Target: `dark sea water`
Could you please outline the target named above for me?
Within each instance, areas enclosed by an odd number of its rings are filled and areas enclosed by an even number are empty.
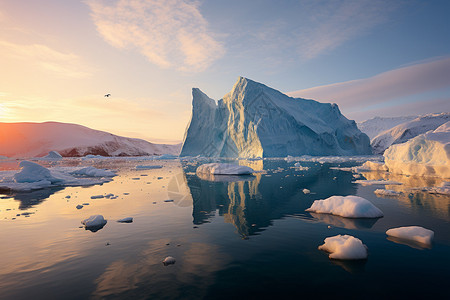
[[[431,194],[410,188],[438,185],[440,180],[415,178],[372,173],[363,173],[366,179],[384,178],[400,181],[403,185],[385,187],[405,192],[399,197],[377,197],[373,191],[384,186],[365,186],[353,183],[353,173],[329,168],[337,165],[306,162],[301,164],[309,170],[294,169],[294,162],[279,160],[240,162],[263,172],[254,176],[236,177],[199,177],[194,173],[200,162],[115,160],[98,160],[90,162],[63,160],[61,165],[83,164],[118,170],[118,174],[112,182],[89,187],[70,187],[0,195],[0,299],[310,299],[314,298],[341,299],[429,299],[447,297],[450,272],[450,197]],[[333,195],[356,195],[366,198],[383,211],[385,217],[377,219],[351,219],[305,212],[314,200],[327,198]],[[326,237],[347,233],[358,238],[369,248],[368,260],[350,261],[330,260],[327,253],[317,249]],[[429,246],[387,238],[386,229],[409,225],[423,226],[436,232],[434,242]],[[81,227],[80,221],[94,214],[102,214],[109,221],[102,229],[92,232]],[[160,164],[164,168],[149,170],[135,170],[135,165]],[[109,194],[119,195],[117,199],[90,199],[92,195]],[[177,259],[174,265],[164,266],[161,261],[169,255]],[[115,221],[125,217],[134,217],[133,223],[119,223]],[[18,167],[16,162],[0,166],[5,169]],[[90,203],[79,210],[76,205]],[[310,190],[309,195],[302,192],[305,188]]]

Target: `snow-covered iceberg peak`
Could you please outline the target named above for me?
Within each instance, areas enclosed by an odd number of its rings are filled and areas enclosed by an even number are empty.
[[[191,119],[187,127],[181,152],[181,156],[193,156],[200,155],[212,157],[277,157],[309,155],[350,155],[371,154],[369,138],[358,129],[355,122],[347,119],[340,112],[337,104],[322,103],[312,100],[290,97],[276,90],[246,78],[240,77],[230,92],[217,102],[207,96],[197,88],[193,88],[193,106]]]
[[[412,139],[404,143],[390,146],[384,153],[385,163],[390,172],[408,175],[423,176],[434,176],[444,178],[450,178],[450,120],[435,130],[419,135]]]

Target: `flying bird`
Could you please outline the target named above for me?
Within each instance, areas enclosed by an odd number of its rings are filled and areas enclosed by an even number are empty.
[[[108,93],[109,94],[105,94],[104,97],[110,97],[112,95]]]

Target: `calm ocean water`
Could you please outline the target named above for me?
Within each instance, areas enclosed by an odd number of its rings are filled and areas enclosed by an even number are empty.
[[[378,197],[372,192],[383,186],[364,186],[353,183],[352,173],[329,168],[336,165],[307,162],[301,164],[309,170],[294,169],[294,162],[279,160],[240,162],[262,172],[254,176],[236,177],[199,177],[194,173],[199,162],[116,160],[82,162],[87,165],[118,170],[118,175],[109,183],[88,187],[70,187],[0,195],[0,299],[226,299],[356,298],[361,299],[384,298],[432,298],[446,296],[450,268],[450,197],[435,195],[410,188],[437,185],[439,180],[370,173],[362,174],[368,179],[390,179],[400,181],[403,185],[385,187],[405,192],[398,198]],[[379,219],[351,219],[304,212],[314,200],[326,198],[333,195],[356,195],[366,198],[383,211],[385,216]],[[362,240],[369,250],[368,260],[344,261],[330,260],[327,254],[317,249],[325,238],[339,234],[350,234]],[[435,231],[435,240],[431,247],[387,238],[385,231],[391,227],[418,225]],[[92,232],[81,227],[80,221],[94,214],[102,214],[109,221],[102,229]],[[162,169],[136,170],[135,165],[163,165]],[[91,195],[117,194],[117,199],[91,199]],[[164,266],[161,261],[168,256],[176,257],[175,265]],[[0,164],[0,169],[17,168],[17,161]],[[77,165],[82,161],[67,159],[57,164]],[[125,217],[134,217],[134,223],[119,223],[115,221]],[[77,205],[86,203],[82,209],[76,209]],[[305,188],[310,190],[309,195],[302,192]]]

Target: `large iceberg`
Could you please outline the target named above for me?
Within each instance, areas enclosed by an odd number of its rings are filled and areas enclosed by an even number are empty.
[[[386,131],[382,132],[372,139],[371,144],[375,154],[382,154],[391,145],[403,143],[419,135],[436,129],[443,124],[450,121],[450,113],[446,112],[444,113],[423,115],[412,120],[398,125]]]
[[[245,78],[240,77],[230,92],[217,102],[206,95],[197,88],[193,89],[193,105],[192,116],[186,131],[180,156],[192,156],[201,155],[211,157],[278,157],[308,155],[354,155],[371,154],[369,138],[358,129],[355,122],[347,119],[340,112],[337,104],[322,103],[312,100],[290,97],[264,85]]]
[[[444,178],[450,178],[450,121],[439,127],[435,130],[420,135],[402,144],[391,145],[384,153],[386,167],[393,173],[398,173],[407,175],[426,176],[434,176]]]

